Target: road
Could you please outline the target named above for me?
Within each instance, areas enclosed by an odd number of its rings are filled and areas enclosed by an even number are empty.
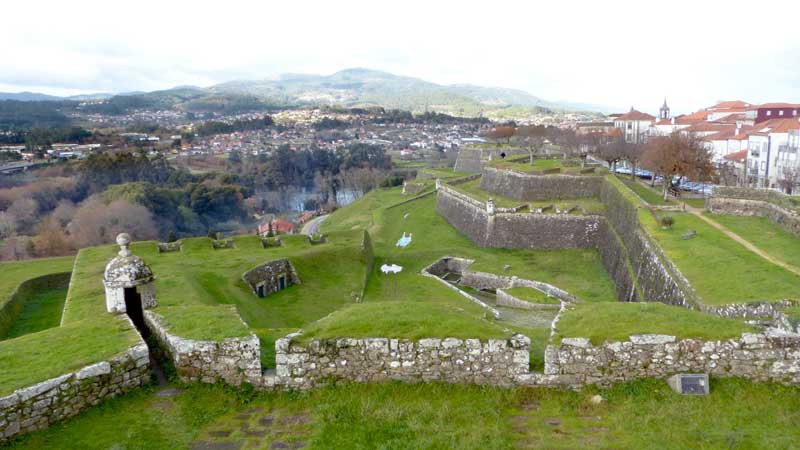
[[[301,234],[309,235],[313,235],[318,233],[318,229],[320,225],[328,216],[328,213],[314,218],[303,225],[301,232]]]

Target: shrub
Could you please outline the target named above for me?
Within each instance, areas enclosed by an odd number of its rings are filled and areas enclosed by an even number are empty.
[[[660,219],[660,221],[662,226],[666,229],[671,229],[675,222],[674,217],[670,216],[665,216]]]

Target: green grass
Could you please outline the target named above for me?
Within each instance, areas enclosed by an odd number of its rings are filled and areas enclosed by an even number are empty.
[[[489,320],[476,320],[473,315],[451,304],[430,302],[386,301],[351,305],[338,311],[306,328],[301,340],[305,342],[317,338],[337,338],[341,337],[362,338],[374,337],[399,338],[414,340],[432,337],[476,338],[485,339],[510,337],[509,333],[503,331],[503,327]]]
[[[16,389],[34,384],[107,359],[124,351],[138,340],[138,334],[132,329],[127,321],[116,319],[108,314],[100,318],[73,322],[61,327],[57,327],[0,342],[0,397],[7,395]]]
[[[527,206],[518,212],[525,213],[530,211],[529,206],[534,208],[550,206],[553,205],[560,210],[568,209],[574,206],[579,206],[588,213],[602,214],[605,210],[605,205],[597,198],[560,199],[556,200],[528,202],[516,200],[498,195],[480,188],[481,179],[476,179],[468,182],[450,186],[451,188],[476,200],[484,203],[490,199],[494,199],[496,206],[500,208],[512,208],[522,206]],[[555,213],[555,210],[551,209],[545,212],[549,214]],[[578,215],[581,211],[575,211]]]
[[[755,301],[772,301],[799,298],[800,277],[763,259],[692,214],[684,213],[668,213],[675,218],[675,225],[669,230],[663,230],[649,212],[641,209],[640,218],[649,232],[663,248],[667,256],[673,261],[688,280],[702,301],[707,304],[714,305]],[[689,240],[681,238],[690,228],[696,231],[697,235]]]
[[[728,319],[683,308],[657,303],[634,303],[618,302],[614,303],[586,303],[577,305],[562,314],[557,326],[557,332],[560,337],[588,337],[596,346],[606,341],[622,341],[635,334],[662,334],[673,335],[679,338],[714,339],[725,339],[738,337],[744,332],[754,332],[755,328],[736,320]]]
[[[80,449],[138,448],[155,450],[191,448],[193,441],[213,441],[211,431],[232,430],[231,438],[216,438],[215,443],[238,442],[249,448],[268,448],[275,440],[305,442],[308,449],[499,449],[532,448],[559,449],[594,448],[634,449],[638,450],[795,448],[800,435],[800,389],[778,385],[757,384],[735,379],[711,379],[711,394],[706,397],[681,396],[673,393],[661,379],[620,384],[608,389],[588,388],[582,391],[543,389],[506,389],[438,384],[405,385],[397,383],[362,385],[343,383],[303,393],[266,393],[250,396],[219,386],[190,385],[185,392],[171,398],[154,397],[155,387],[107,401],[70,420],[12,442],[9,449]],[[308,417],[309,425],[297,427],[274,425],[265,437],[246,437],[241,429],[244,422],[253,427],[268,413],[280,424],[285,416]],[[595,394],[604,397],[602,405],[592,405],[588,400]]]
[[[767,218],[763,217],[747,217],[706,213],[708,217],[718,222],[762,250],[768,253],[774,257],[794,266],[800,267],[800,238],[788,232]]]
[[[681,198],[681,200],[680,201],[685,203],[689,206],[696,208],[704,209],[705,207],[705,198]]]
[[[27,299],[20,314],[14,322],[8,333],[7,338],[13,338],[32,333],[59,326],[63,307],[67,292],[67,288],[56,288],[39,291],[31,297]]]
[[[542,304],[553,304],[560,305],[561,302],[557,299],[549,296],[543,292],[536,289],[524,287],[515,287],[517,288],[504,289],[504,291],[515,298],[533,303]]]
[[[657,186],[652,188],[637,181],[631,180],[629,176],[621,177],[617,176],[616,178],[623,182],[628,187],[641,197],[643,200],[652,205],[662,205],[671,204],[670,200],[665,201],[661,192],[661,187]]]
[[[0,309],[4,305],[10,295],[18,285],[24,281],[44,275],[58,273],[71,272],[73,265],[74,257],[45,258],[0,263],[0,293]]]
[[[257,236],[236,236],[234,249],[214,250],[208,238],[184,239],[181,252],[159,254],[153,242],[136,243],[132,247],[134,254],[143,258],[151,267],[156,277],[156,294],[159,305],[154,311],[164,316],[172,332],[183,337],[204,340],[216,340],[248,334],[248,328],[239,321],[230,306],[234,304],[250,328],[261,329],[299,327],[322,317],[350,302],[361,289],[365,268],[360,256],[360,232],[328,233],[328,243],[311,246],[303,235],[283,236],[284,246],[264,249]],[[66,313],[70,317],[86,317],[104,307],[102,284],[97,283],[104,266],[115,250],[111,247],[98,247],[83,250],[75,271],[80,274],[73,286],[81,301],[68,302]],[[257,297],[240,277],[244,272],[262,263],[287,256],[298,272],[301,283],[264,298]]]
[[[417,178],[421,180],[427,180],[439,178],[441,179],[456,178],[471,175],[467,172],[462,172],[456,171],[452,168],[423,168],[418,171]]]

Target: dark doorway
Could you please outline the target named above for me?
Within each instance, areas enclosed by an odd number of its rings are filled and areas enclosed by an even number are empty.
[[[502,157],[500,158],[504,158],[506,157],[506,153],[504,152],[502,152],[500,156]]]
[[[149,331],[145,324],[143,314],[143,309],[140,295],[135,287],[130,288],[125,288],[124,295],[126,310],[127,314],[139,332],[145,337],[149,334]]]
[[[262,298],[265,296],[265,292],[264,285],[259,285],[257,289],[258,293],[257,295]]]
[[[279,278],[279,290],[281,290],[285,289],[286,285],[286,280],[284,275],[281,275]]]

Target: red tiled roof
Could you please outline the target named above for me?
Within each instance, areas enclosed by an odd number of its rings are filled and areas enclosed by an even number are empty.
[[[280,233],[290,233],[294,230],[295,226],[293,223],[283,219],[276,219],[272,221],[273,231]]]
[[[649,120],[650,121],[655,121],[655,116],[635,110],[631,110],[631,111],[620,116],[615,119],[620,120],[645,121]]]
[[[757,105],[753,105],[750,109],[760,109],[781,108],[800,108],[800,104],[787,103],[777,102],[772,103],[768,103]]]
[[[786,118],[782,119],[773,119],[762,122],[753,127],[756,134],[782,133],[786,133],[791,130],[795,130],[800,129],[800,120],[796,118]]]
[[[719,111],[737,109],[741,109],[743,113],[743,111],[747,108],[751,107],[751,104],[743,101],[737,100],[732,101],[722,101],[711,107],[707,108],[708,111]]]
[[[742,150],[726,155],[722,158],[737,162],[742,162],[746,159],[748,151],[747,149],[743,150]]]
[[[735,130],[736,126],[733,124],[723,124],[708,122],[698,122],[683,130],[683,131],[694,132],[714,132],[716,133],[732,129]]]

